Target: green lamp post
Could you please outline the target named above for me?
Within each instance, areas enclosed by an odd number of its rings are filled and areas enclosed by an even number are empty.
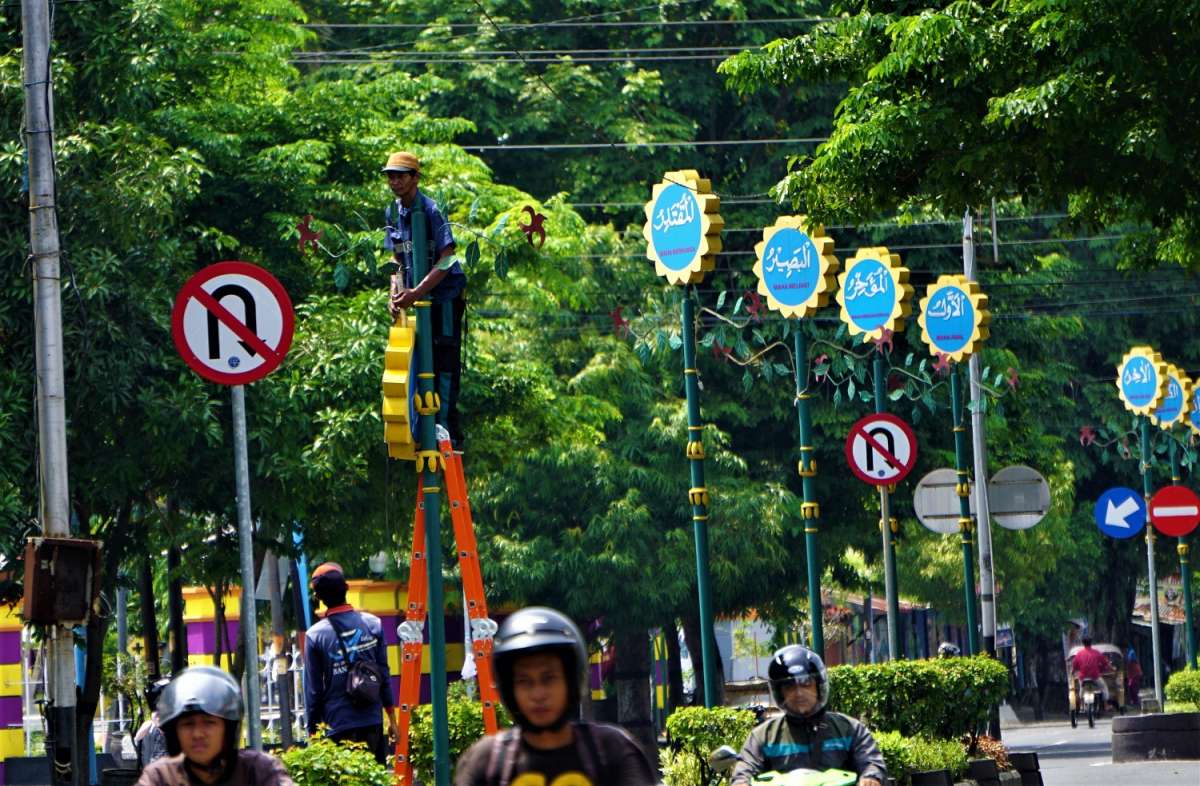
[[[874,403],[876,414],[886,410],[886,368],[884,348],[890,349],[892,335],[903,330],[904,322],[911,310],[911,300],[914,290],[908,282],[909,270],[901,265],[899,255],[890,253],[886,247],[859,248],[854,257],[846,261],[845,270],[838,277],[837,300],[841,307],[840,317],[847,324],[851,336],[862,335],[862,342],[875,341],[877,351],[874,361]],[[880,486],[880,523],[885,573],[889,659],[897,660],[900,647],[898,586],[893,535],[894,520],[890,513],[890,490],[885,486]]]
[[[833,240],[818,226],[810,226],[804,216],[785,216],[777,219],[774,225],[763,229],[763,239],[755,247],[757,259],[753,269],[758,278],[758,293],[765,296],[768,307],[788,318],[802,319],[826,305],[835,286],[838,261],[833,254]],[[816,500],[815,479],[817,472],[810,407],[812,395],[809,391],[808,338],[801,323],[793,330],[796,400],[800,437],[800,457],[798,472],[802,480],[803,503],[800,510],[804,526],[812,649],[824,658],[823,611],[820,583],[821,572],[818,549],[819,504]]]
[[[720,200],[712,191],[710,180],[701,177],[695,169],[666,172],[662,181],[652,187],[652,197],[645,207],[646,222],[643,233],[647,243],[647,257],[655,262],[656,272],[672,284],[685,287],[682,300],[682,343],[684,359],[684,381],[687,404],[688,436],[685,452],[690,471],[689,501],[691,505],[695,545],[705,707],[714,707],[718,693],[718,678],[712,626],[713,621],[708,556],[708,513],[710,498],[704,480],[703,426],[700,414],[698,369],[696,359],[694,294],[689,285],[701,282],[706,272],[714,268],[716,254],[721,248],[720,234],[724,224],[719,214]]]
[[[970,482],[967,460],[963,401],[958,364],[981,349],[983,341],[989,336],[988,326],[990,319],[987,296],[982,293],[977,283],[960,274],[940,276],[929,288],[920,302],[921,313],[918,319],[923,339],[937,359],[937,366],[949,372],[952,421],[955,448],[957,481],[956,490],[960,507],[959,525],[962,541],[964,594],[970,655],[980,651],[976,626],[976,605],[972,541],[972,523],[969,498]]]

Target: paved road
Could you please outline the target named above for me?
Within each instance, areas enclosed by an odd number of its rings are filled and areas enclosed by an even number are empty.
[[[1111,718],[1101,718],[1094,729],[1088,729],[1085,722],[1073,730],[1067,721],[1026,724],[1003,728],[1002,735],[1005,744],[1010,750],[1037,751],[1045,786],[1177,786],[1200,786],[1200,761],[1163,761],[1114,764],[1111,759]]]

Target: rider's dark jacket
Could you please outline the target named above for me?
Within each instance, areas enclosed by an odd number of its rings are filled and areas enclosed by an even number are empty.
[[[886,784],[886,769],[883,757],[873,737],[861,722],[840,713],[823,710],[803,720],[782,715],[760,724],[751,731],[740,753],[741,760],[734,770],[731,785],[748,784],[753,776],[763,772],[776,771],[785,772],[802,768],[819,770],[838,769],[853,771],[861,777],[873,777]]]

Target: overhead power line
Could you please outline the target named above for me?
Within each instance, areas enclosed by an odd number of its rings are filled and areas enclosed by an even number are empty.
[[[512,31],[517,32],[534,29],[557,28],[595,28],[671,27],[742,26],[800,24],[813,24],[834,20],[824,17],[785,17],[764,19],[692,20],[642,20],[620,21],[588,21],[576,18],[544,22],[505,24],[499,25],[502,32]],[[303,24],[304,28],[371,29],[418,29],[441,28],[454,30],[461,29],[477,29],[489,28],[488,24],[471,22],[453,23],[318,23]]]
[[[552,49],[505,50],[403,50],[402,54],[422,58],[470,58],[488,62],[487,58],[506,57],[511,55],[536,56],[554,55],[558,56],[593,55],[627,53],[673,54],[683,52],[699,53],[703,52],[720,53],[737,52],[760,48],[756,45],[731,44],[718,46],[644,47]],[[372,47],[333,50],[297,50],[292,53],[294,59],[316,59],[350,56],[362,53],[368,53],[375,56],[391,54],[386,48]],[[388,47],[395,45],[387,44],[381,46]]]
[[[590,56],[570,57],[569,61],[563,58],[568,56],[527,58],[498,56],[481,58],[463,57],[452,58],[448,57],[422,57],[414,55],[410,57],[377,59],[370,60],[347,58],[294,58],[286,61],[293,64],[347,65],[366,66],[409,64],[413,65],[446,64],[507,64],[512,63],[537,64],[644,62],[699,61],[714,61],[726,59],[727,54],[670,55],[639,55],[626,57],[616,56]]]
[[[710,140],[594,143],[523,144],[507,145],[464,145],[461,149],[469,151],[503,151],[548,150],[602,149],[614,148],[627,149],[669,147],[691,147],[818,143],[826,141],[828,137],[804,137],[800,138],[779,138],[740,140]],[[591,206],[602,206],[607,203],[570,203],[570,207]],[[774,202],[769,199],[752,200],[757,203]],[[627,203],[631,205],[641,206],[645,203]],[[738,200],[729,200],[728,203],[734,203]],[[741,200],[745,203],[751,200]]]

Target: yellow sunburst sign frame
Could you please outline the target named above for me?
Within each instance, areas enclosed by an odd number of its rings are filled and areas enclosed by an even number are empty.
[[[930,348],[931,354],[943,356],[954,362],[960,362],[981,349],[983,341],[989,337],[990,312],[988,308],[988,297],[981,292],[979,285],[960,274],[941,276],[927,288],[925,296],[919,303],[921,313],[918,318],[923,340]],[[968,304],[972,312],[968,316],[962,308]]]
[[[806,215],[778,217],[774,225],[763,228],[763,240],[755,245],[756,260],[753,270],[758,278],[757,292],[766,298],[768,307],[789,318],[802,318],[827,305],[835,286],[839,263],[834,253],[834,240],[824,234],[823,226],[809,226]],[[786,268],[785,277],[790,278],[794,272],[799,274],[798,282],[788,282],[792,286],[808,284],[809,291],[806,298],[798,303],[786,303],[778,298],[783,296],[767,283],[767,275]],[[797,232],[801,237],[790,237]],[[791,258],[782,259],[785,254]]]
[[[891,253],[886,247],[859,248],[854,257],[846,261],[845,269],[838,277],[838,287],[836,298],[841,307],[840,318],[848,327],[851,336],[862,334],[863,343],[883,338],[885,332],[898,333],[903,331],[905,319],[911,312],[911,300],[915,289],[908,283],[910,271],[902,265],[899,255]],[[889,311],[869,314],[852,313],[846,301],[883,292],[886,286],[892,287],[895,295]],[[847,294],[848,284],[852,290]]]
[[[1185,417],[1185,422],[1194,434],[1200,435],[1200,422],[1196,421],[1200,413],[1200,406],[1197,406],[1197,394],[1200,393],[1200,380],[1190,380],[1187,390],[1187,399],[1188,405]]]
[[[1167,364],[1151,346],[1134,346],[1123,357],[1117,368],[1117,388],[1119,396],[1127,409],[1136,414],[1149,416],[1159,407],[1167,389]],[[1154,380],[1147,380],[1146,375],[1149,371],[1156,375]]]
[[[661,182],[652,186],[652,198],[645,206],[646,223],[642,232],[647,242],[646,256],[655,263],[656,273],[672,284],[681,285],[701,282],[705,274],[715,267],[715,255],[723,249],[720,235],[725,222],[719,214],[720,198],[712,192],[710,179],[701,178],[697,170],[680,170],[665,173]]]
[[[1164,430],[1168,430],[1186,419],[1190,406],[1190,396],[1193,384],[1178,366],[1167,362],[1167,371],[1166,375],[1168,379],[1167,391],[1164,395],[1163,401],[1152,415],[1155,424]],[[1170,387],[1172,382],[1179,386],[1182,402],[1179,412],[1170,420],[1159,417],[1158,412],[1170,394]]]

